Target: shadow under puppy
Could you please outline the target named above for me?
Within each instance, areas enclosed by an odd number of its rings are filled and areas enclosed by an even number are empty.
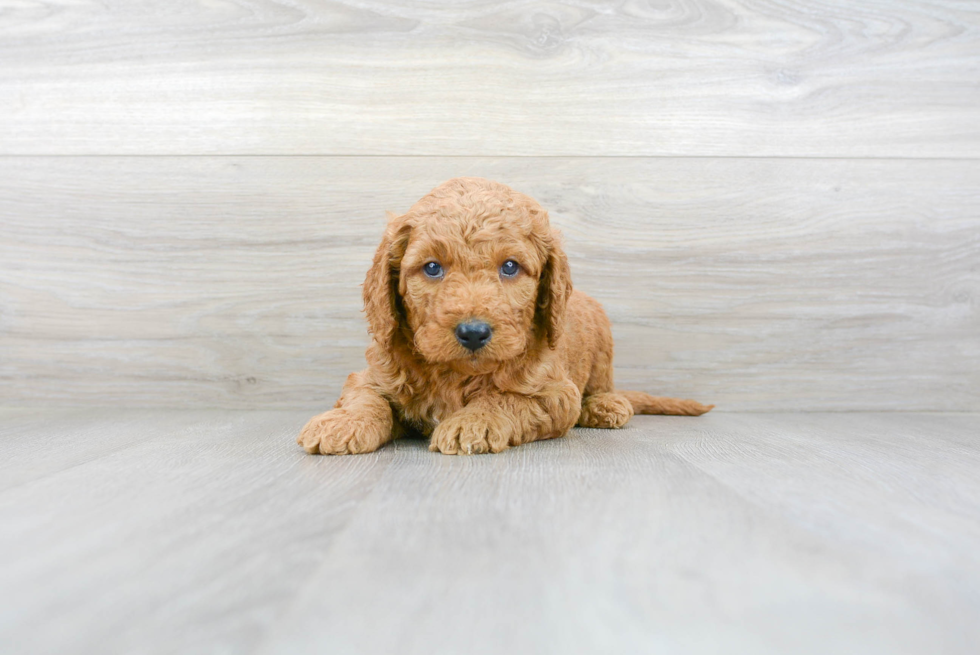
[[[335,408],[308,421],[297,441],[308,453],[341,454],[369,452],[408,432],[430,436],[430,450],[451,454],[498,452],[523,443],[564,436],[572,426],[619,429],[635,414],[699,415],[712,409],[695,401],[656,397],[641,392],[615,391],[613,381],[613,345],[610,324],[599,302],[573,289],[569,268],[557,231],[551,229],[546,211],[533,199],[502,184],[478,178],[456,178],[439,185],[403,215],[391,218],[363,286],[365,309],[373,338],[366,354],[368,369],[349,376]]]

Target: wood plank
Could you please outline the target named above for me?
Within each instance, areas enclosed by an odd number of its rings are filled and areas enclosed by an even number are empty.
[[[86,434],[89,449],[104,441],[106,454],[0,492],[0,589],[0,651],[33,653],[134,652],[246,652],[270,625],[313,566],[320,562],[393,456],[392,450],[352,460],[307,457],[294,442],[304,417],[282,412],[125,412],[103,410],[100,434]],[[76,410],[38,413],[33,433],[6,433],[0,423],[0,443],[14,441],[14,465],[26,469],[42,467],[51,453],[40,444],[72,442],[77,435],[68,425]],[[138,437],[138,443],[120,451],[109,444],[121,430]]]
[[[980,505],[976,500],[980,455],[975,438],[967,457],[929,439],[932,433],[978,434],[976,414],[968,431],[924,418],[912,429],[903,416],[823,415],[738,416],[718,414],[697,419],[637,417],[625,432],[577,430],[572,437],[511,451],[498,458],[434,460],[420,448],[392,467],[268,638],[266,652],[359,652],[588,653],[605,652],[872,653],[971,652],[980,634],[975,622],[980,574]],[[902,446],[889,454],[884,446],[896,432],[905,437]]]
[[[68,411],[48,408],[41,410],[36,408],[0,411],[3,438],[0,442],[0,491],[19,486],[98,459],[143,443],[151,437],[143,428],[156,417],[165,417],[170,431],[178,433],[192,429],[209,420],[211,415],[201,411],[185,410],[179,414],[141,411],[135,414],[117,410],[112,415],[112,421],[106,421],[106,410],[97,408],[74,408]]]
[[[701,0],[682,3],[514,3],[338,2],[191,1],[165,6],[145,0],[117,4],[53,1],[9,6],[0,17],[0,154],[139,154],[630,155],[980,157],[979,121],[980,11],[976,4],[955,0],[870,2],[789,0],[777,3]]]
[[[193,158],[0,158],[0,223],[0,404],[317,408],[332,403],[347,372],[362,368],[367,329],[361,313],[360,285],[383,226],[385,210],[403,210],[435,184],[454,175],[480,175],[504,181],[538,198],[564,232],[576,286],[602,300],[615,325],[619,386],[701,398],[728,410],[833,409],[968,410],[980,408],[980,268],[980,162],[836,161],[743,159]]]
[[[336,458],[306,456],[292,440],[306,413],[281,411],[40,411],[0,414],[0,440],[16,467],[35,469],[52,453],[49,446],[74,439],[73,416],[90,427],[92,443],[109,434],[104,454],[0,491],[0,643],[4,652],[56,653],[157,652],[423,653],[748,652],[972,653],[980,633],[975,617],[980,609],[980,414],[710,414],[699,418],[637,417],[622,431],[576,430],[565,439],[533,444],[493,456],[450,457],[428,452],[421,441],[400,441],[370,455]],[[141,442],[122,450],[111,447],[112,435],[129,429]]]

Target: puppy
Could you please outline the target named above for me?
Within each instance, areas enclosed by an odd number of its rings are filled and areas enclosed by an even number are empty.
[[[362,288],[365,310],[373,339],[366,352],[367,370],[349,375],[334,409],[310,419],[297,441],[309,453],[342,454],[371,452],[406,433],[430,437],[430,450],[450,454],[496,453],[519,444],[564,436],[572,426],[620,429],[635,414],[699,415],[713,408],[694,401],[658,397],[613,389],[613,345],[610,324],[599,302],[573,289],[567,259],[561,247],[559,234],[550,227],[547,212],[534,200],[502,184],[478,178],[455,178],[437,187],[403,215],[391,218]]]

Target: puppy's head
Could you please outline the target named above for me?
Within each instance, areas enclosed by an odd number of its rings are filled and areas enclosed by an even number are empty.
[[[374,339],[389,350],[404,342],[430,363],[446,363],[463,372],[489,371],[501,363],[516,358],[540,342],[554,348],[562,330],[565,308],[572,289],[569,269],[556,232],[550,228],[547,213],[532,199],[498,183],[476,178],[457,178],[442,184],[419,201],[404,215],[391,218],[363,287],[365,308]]]

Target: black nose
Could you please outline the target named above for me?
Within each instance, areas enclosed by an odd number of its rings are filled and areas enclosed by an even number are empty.
[[[492,334],[492,329],[487,323],[475,321],[460,324],[456,326],[455,333],[456,337],[460,344],[471,351],[475,351],[483,347],[490,341]]]

